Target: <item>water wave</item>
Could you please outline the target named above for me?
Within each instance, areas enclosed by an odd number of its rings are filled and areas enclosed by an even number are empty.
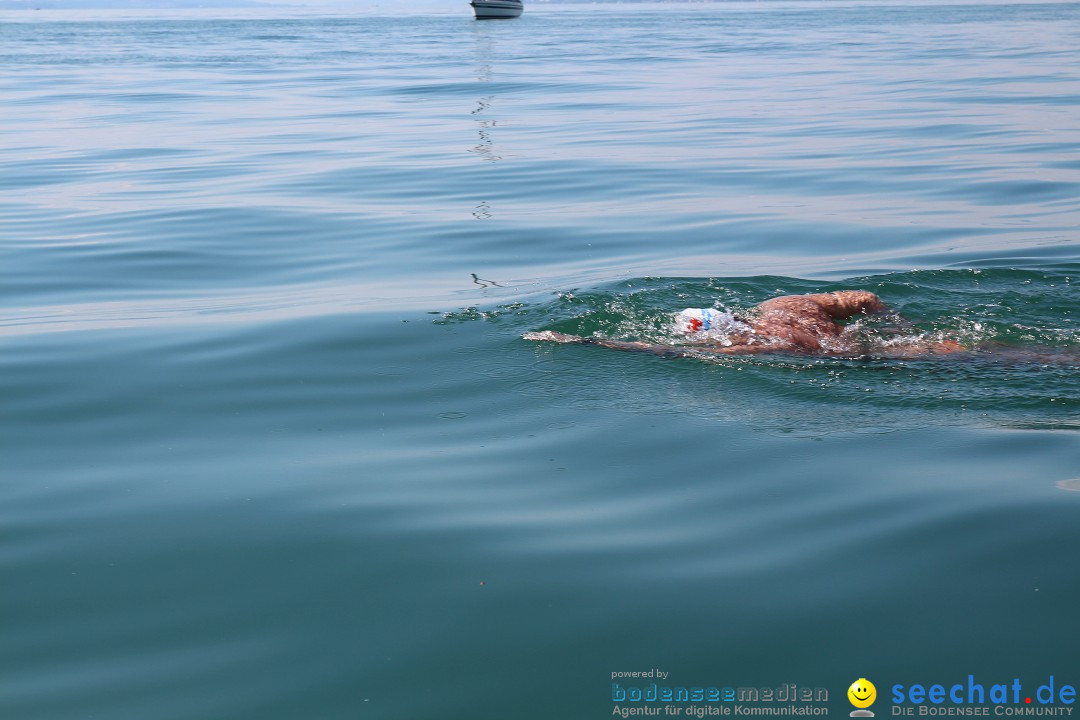
[[[677,409],[729,418],[734,415],[760,426],[786,431],[875,430],[954,423],[1080,429],[1076,419],[1080,406],[1080,330],[1072,311],[1080,299],[1073,267],[1069,273],[1008,270],[937,270],[858,277],[839,282],[823,282],[773,276],[746,278],[639,278],[598,288],[560,291],[550,301],[465,309],[445,314],[438,322],[488,321],[507,325],[507,342],[516,342],[522,331],[549,330],[584,336],[662,344],[686,342],[685,336],[672,331],[672,314],[684,307],[712,307],[743,313],[769,296],[850,289],[873,290],[892,307],[893,315],[855,320],[851,329],[865,341],[866,351],[845,358],[784,355],[718,356],[686,346],[685,362],[677,367],[659,360],[619,355],[603,348],[538,345],[536,351],[556,359],[570,373],[589,378],[580,398]],[[947,339],[962,342],[967,352],[922,358],[888,357],[891,345]],[[547,376],[526,384],[530,391],[551,391]]]

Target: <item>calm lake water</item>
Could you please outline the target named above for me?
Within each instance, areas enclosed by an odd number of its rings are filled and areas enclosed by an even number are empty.
[[[613,712],[611,673],[661,668],[672,686],[827,687],[830,717],[847,717],[846,687],[861,676],[878,684],[877,716],[889,716],[891,685],[967,682],[1080,685],[1080,362],[1080,4],[787,3],[575,6],[531,3],[518,21],[476,23],[465,1],[438,11],[321,14],[310,11],[8,12],[0,15],[0,390],[3,396],[0,501],[0,717],[24,720],[463,718],[608,718]],[[873,289],[914,324],[903,333],[956,337],[982,351],[938,360],[735,358],[712,363],[525,342],[522,332],[549,329],[622,338],[663,338],[667,314],[687,306],[744,308],[778,294],[845,288]]]

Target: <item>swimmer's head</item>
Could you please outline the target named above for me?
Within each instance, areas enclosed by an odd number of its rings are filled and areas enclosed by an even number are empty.
[[[750,330],[750,326],[736,317],[732,313],[708,308],[687,308],[674,315],[674,329],[678,332],[685,335],[706,334],[725,335],[735,332],[746,332]]]
[[[675,315],[674,323],[677,330],[685,334],[691,334],[699,331],[703,329],[704,325],[703,311],[688,308]]]

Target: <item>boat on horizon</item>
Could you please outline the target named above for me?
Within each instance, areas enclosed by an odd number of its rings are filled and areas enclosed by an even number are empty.
[[[506,19],[519,17],[523,11],[523,4],[522,0],[471,0],[470,4],[473,8],[475,13],[476,19]]]

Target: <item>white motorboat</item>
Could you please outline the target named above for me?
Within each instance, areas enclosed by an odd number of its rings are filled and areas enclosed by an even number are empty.
[[[521,15],[523,11],[523,4],[521,0],[471,0],[470,4],[473,8],[475,13],[476,19],[498,19],[515,18]]]

